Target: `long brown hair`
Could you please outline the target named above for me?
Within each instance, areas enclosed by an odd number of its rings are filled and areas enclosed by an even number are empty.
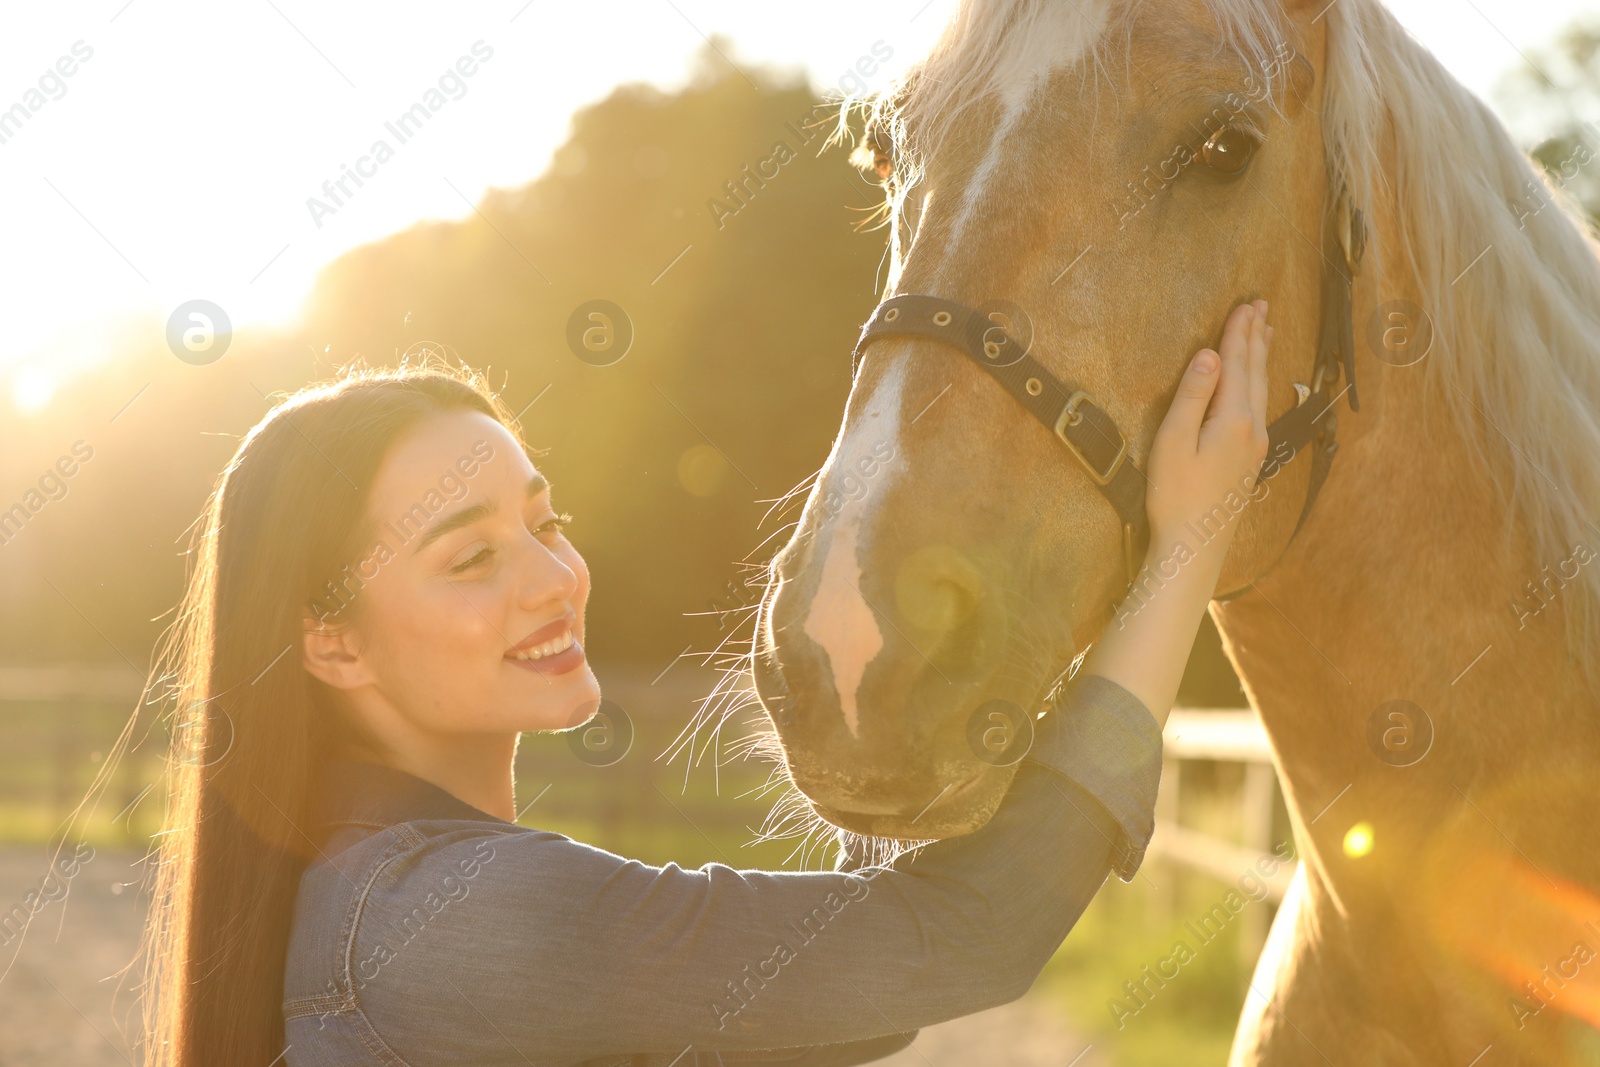
[[[362,521],[369,488],[393,442],[429,415],[454,410],[478,411],[502,423],[521,446],[518,422],[478,372],[427,351],[393,369],[347,368],[330,381],[310,385],[283,399],[247,434],[216,484],[192,536],[187,584],[176,616],[164,635],[140,704],[162,702],[171,718],[167,808],[155,866],[154,892],[141,946],[144,1058],[149,1067],[212,1067],[219,1064],[269,1064],[284,1050],[281,1010],[286,949],[300,875],[316,854],[310,792],[316,767],[353,728],[334,708],[329,690],[302,668],[300,650],[308,618],[324,618],[329,581],[338,582],[371,534]],[[360,616],[360,596],[332,622],[346,626]],[[131,731],[125,730],[113,758],[120,754]]]

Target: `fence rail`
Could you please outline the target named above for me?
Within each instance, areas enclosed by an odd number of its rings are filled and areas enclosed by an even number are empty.
[[[86,700],[114,702],[124,700],[131,704],[140,694],[144,677],[130,668],[99,665],[62,663],[43,667],[21,666],[0,666],[0,701],[63,702]]]
[[[1168,755],[1184,759],[1234,761],[1270,764],[1272,759],[1271,746],[1264,729],[1253,711],[1247,709],[1225,710],[1175,708],[1170,714],[1164,732],[1164,747]]]

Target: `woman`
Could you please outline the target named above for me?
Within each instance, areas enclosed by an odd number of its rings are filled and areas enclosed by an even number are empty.
[[[595,713],[601,695],[582,646],[589,575],[508,412],[472,371],[414,367],[352,374],[284,400],[247,435],[207,505],[196,560],[159,674],[181,696],[173,789],[146,945],[148,1063],[156,1066],[319,1064],[865,1062],[904,1046],[912,1029],[1013,999],[1026,989],[1111,870],[1130,880],[1150,833],[1163,722],[1233,529],[1199,547],[1150,603],[1102,637],[1037,737],[996,817],[977,833],[932,844],[886,868],[798,873],[652,867],[515,823],[512,761],[520,732],[567,729]],[[1151,559],[1169,559],[1187,522],[1197,519],[1265,457],[1266,304],[1235,308],[1218,353],[1203,349],[1188,367],[1150,453]]]

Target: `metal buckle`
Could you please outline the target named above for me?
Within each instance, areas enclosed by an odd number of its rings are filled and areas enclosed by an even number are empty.
[[[1128,441],[1117,431],[1122,445],[1103,474],[1095,469],[1081,449],[1065,434],[1064,429],[1068,425],[1076,425],[1083,417],[1076,409],[1081,401],[1090,399],[1087,393],[1080,390],[1070,396],[1054,423],[1054,432],[1079,460],[1094,481],[1100,485],[1107,485],[1115,476],[1128,453]]]

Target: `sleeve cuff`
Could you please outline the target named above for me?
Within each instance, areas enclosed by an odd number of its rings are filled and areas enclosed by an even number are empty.
[[[1113,870],[1121,881],[1131,882],[1142,862],[1154,828],[1154,811],[1162,764],[1162,732],[1150,710],[1125,687],[1100,675],[1082,673],[1069,682],[1058,705],[1039,722],[1037,739],[1027,758],[1051,768],[1084,789],[1100,803],[1118,827],[1114,847]]]

